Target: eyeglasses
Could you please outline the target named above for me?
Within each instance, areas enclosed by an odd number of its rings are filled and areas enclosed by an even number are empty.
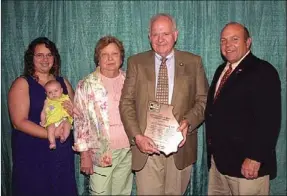
[[[104,53],[100,54],[100,58],[104,61],[106,61],[111,58],[113,59],[118,58],[120,57],[120,53],[116,52],[114,52],[110,54],[108,53]]]
[[[55,57],[50,53],[49,53],[45,55],[42,53],[37,53],[39,54],[35,54],[34,56],[39,59],[43,59],[45,57],[49,59],[52,59],[50,58]]]

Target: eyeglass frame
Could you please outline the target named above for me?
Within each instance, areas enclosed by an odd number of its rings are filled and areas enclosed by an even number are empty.
[[[50,59],[55,56],[51,53],[46,54],[46,55],[42,53],[39,53],[32,55],[39,59],[44,59],[44,57],[48,59]]]

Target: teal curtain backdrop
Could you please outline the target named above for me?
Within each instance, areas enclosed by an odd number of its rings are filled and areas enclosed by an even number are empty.
[[[108,34],[116,36],[124,43],[126,54],[124,69],[126,69],[126,57],[150,49],[148,38],[148,23],[152,15],[161,12],[169,13],[174,16],[177,22],[179,31],[179,37],[176,47],[181,50],[189,51],[202,56],[204,65],[209,82],[211,81],[216,68],[222,61],[219,48],[219,39],[220,31],[227,22],[236,21],[245,24],[249,30],[253,39],[252,50],[255,55],[268,61],[274,65],[279,73],[282,86],[282,123],[280,135],[277,145],[278,174],[276,179],[271,181],[271,195],[286,195],[286,1],[157,1],[39,1],[2,0],[1,7],[1,16],[2,22],[1,33],[1,121],[1,195],[11,195],[11,128],[7,105],[7,94],[12,81],[23,72],[23,60],[24,52],[30,41],[39,36],[46,36],[55,42],[59,50],[62,61],[62,75],[68,79],[74,88],[79,80],[94,70],[93,55],[95,44],[100,37]],[[205,134],[203,125],[198,134],[198,161],[194,166],[192,179],[185,195],[206,195],[207,189],[206,146],[204,142]],[[77,155],[75,163],[77,169],[76,176],[80,195],[86,194],[87,180],[79,171],[79,158]],[[135,185],[131,194],[135,194]]]

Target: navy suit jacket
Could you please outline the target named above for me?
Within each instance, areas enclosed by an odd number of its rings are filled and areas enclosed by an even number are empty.
[[[271,179],[276,176],[276,155],[275,150],[277,139],[279,134],[281,119],[281,86],[279,77],[277,71],[271,64],[256,57],[250,52],[238,65],[227,80],[215,102],[214,95],[217,82],[226,64],[226,62],[219,66],[215,73],[214,77],[209,90],[205,114],[206,134],[209,168],[210,166],[210,157],[212,154],[217,168],[222,174],[237,177],[244,177],[241,173],[241,166],[245,158],[249,158],[262,163],[259,172],[259,176],[269,174]]]

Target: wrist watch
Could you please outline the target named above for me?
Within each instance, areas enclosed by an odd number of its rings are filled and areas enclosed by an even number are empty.
[[[131,145],[136,145],[136,141],[135,143],[136,139],[134,136],[131,141]]]

